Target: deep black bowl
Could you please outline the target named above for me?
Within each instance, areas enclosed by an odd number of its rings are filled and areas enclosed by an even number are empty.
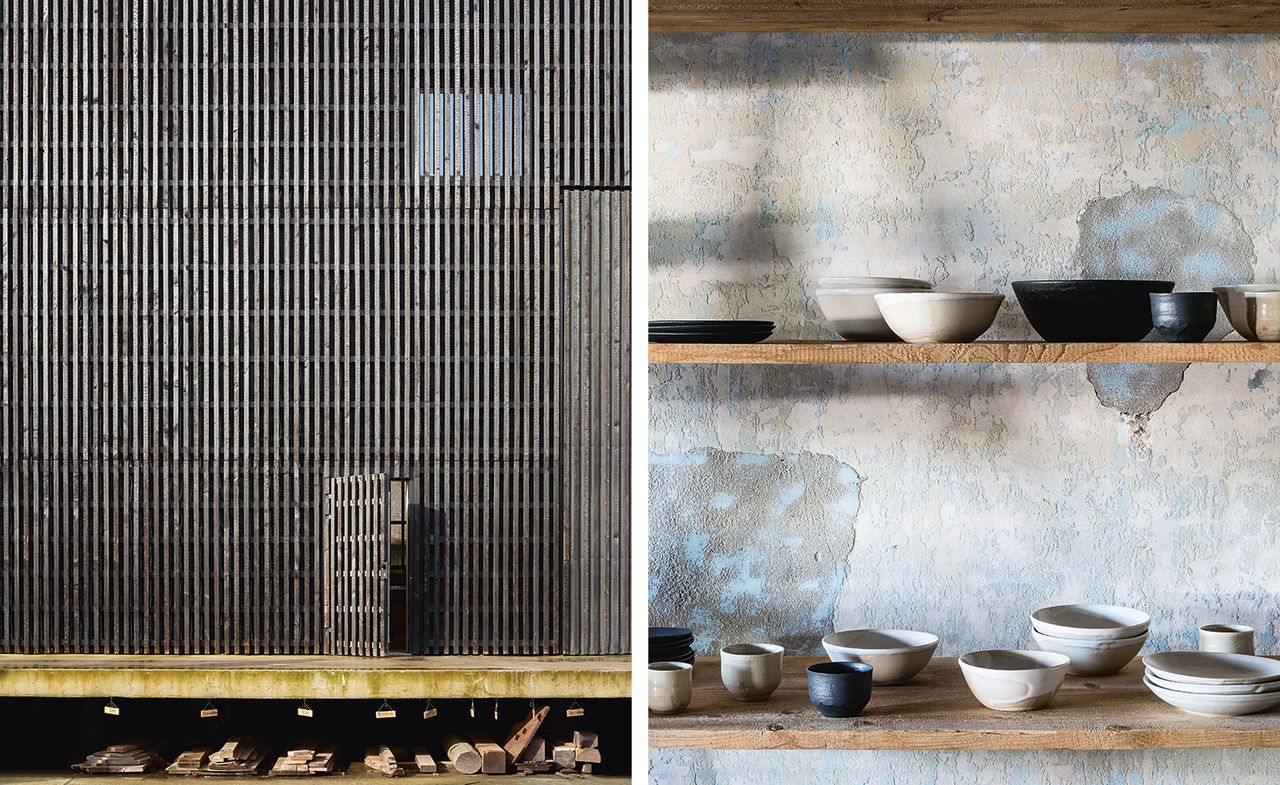
[[[1152,322],[1149,295],[1153,293],[1169,293],[1175,285],[1170,281],[1124,280],[1063,280],[1059,281],[1014,281],[1012,286],[1018,301],[1035,331],[1045,340],[1051,342],[1139,342],[1151,332]]]
[[[1154,293],[1149,296],[1153,325],[1157,332],[1166,342],[1189,343],[1202,342],[1216,324],[1218,312],[1217,295],[1212,292],[1182,292],[1178,293]]]
[[[872,688],[872,666],[864,662],[821,662],[807,668],[808,689],[811,702],[824,717],[843,718],[858,716],[869,702]]]

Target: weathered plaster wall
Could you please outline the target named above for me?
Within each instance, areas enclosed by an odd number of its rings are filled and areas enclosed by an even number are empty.
[[[1257,366],[758,368],[662,367],[651,371],[651,603],[655,623],[690,623],[704,652],[743,637],[777,639],[796,652],[818,653],[824,632],[855,626],[904,626],[936,631],[948,656],[978,647],[1032,645],[1025,614],[1044,603],[1085,600],[1133,603],[1153,613],[1150,649],[1194,646],[1194,628],[1206,620],[1239,620],[1257,627],[1262,649],[1279,649],[1280,580],[1273,564],[1280,547],[1280,379]],[[827,272],[924,276],[943,288],[1000,291],[1008,296],[991,338],[1031,337],[1008,283],[1019,278],[1170,275],[1188,290],[1220,281],[1275,280],[1280,240],[1279,42],[1250,38],[1180,39],[944,38],[854,35],[728,35],[715,37],[655,36],[651,42],[651,310],[653,317],[771,318],[785,337],[832,337],[809,294],[814,278]],[[652,759],[658,782],[756,782],[814,771],[813,781],[1262,782],[1280,763],[1276,753],[1022,754],[822,754],[809,757],[659,752]]]

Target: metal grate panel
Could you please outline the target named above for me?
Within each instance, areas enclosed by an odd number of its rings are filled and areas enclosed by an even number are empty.
[[[625,650],[625,598],[568,580],[579,542],[625,538],[627,504],[589,517],[577,500],[607,493],[583,464],[600,454],[562,442],[567,432],[600,424],[575,408],[583,394],[619,400],[609,381],[570,384],[565,363],[595,363],[627,338],[625,323],[581,316],[565,291],[579,260],[566,254],[566,194],[582,188],[609,191],[608,209],[622,209],[629,184],[627,2],[470,2],[327,4],[196,0],[186,3],[23,0],[0,6],[0,548],[0,651],[318,653],[325,648],[325,598],[335,575],[323,566],[325,478],[359,476],[422,477],[423,504],[435,514],[441,588],[424,611],[430,652],[590,653]],[[415,162],[414,105],[421,94],[522,96],[522,171],[476,168],[470,131],[461,138],[463,170],[422,178]],[[615,342],[573,331],[614,330]],[[610,559],[597,569],[625,570],[625,560]],[[610,455],[625,456],[624,429]],[[626,256],[611,257],[625,280]]]

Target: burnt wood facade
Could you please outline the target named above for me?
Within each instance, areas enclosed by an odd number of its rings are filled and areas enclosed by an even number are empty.
[[[432,571],[411,620],[421,653],[618,653],[627,651],[629,420],[629,3],[610,0],[317,3],[55,1],[16,0],[0,12],[0,652],[385,653],[385,596],[373,597],[386,570],[385,514],[350,504],[357,493],[388,496],[386,478],[414,478]],[[345,500],[343,531],[329,528],[335,489]]]

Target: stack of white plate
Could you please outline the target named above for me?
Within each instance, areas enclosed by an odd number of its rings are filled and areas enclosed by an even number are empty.
[[[1147,637],[1151,617],[1142,611],[1121,606],[1086,604],[1074,604],[1041,608],[1031,615],[1033,637],[1041,649],[1067,656],[1071,662],[1067,673],[1094,676],[1114,674],[1130,662],[1139,652]]]
[[[839,277],[829,276],[818,279],[815,297],[824,317],[835,332],[850,341],[899,341],[898,337],[886,322],[875,299],[876,294],[929,291],[933,284],[919,279],[881,277]]]
[[[1235,716],[1262,712],[1280,704],[1280,661],[1258,656],[1230,653],[1187,651],[1183,652],[1162,652],[1146,656],[1143,661],[1146,667],[1144,684],[1162,700],[1187,712],[1212,716]]]

